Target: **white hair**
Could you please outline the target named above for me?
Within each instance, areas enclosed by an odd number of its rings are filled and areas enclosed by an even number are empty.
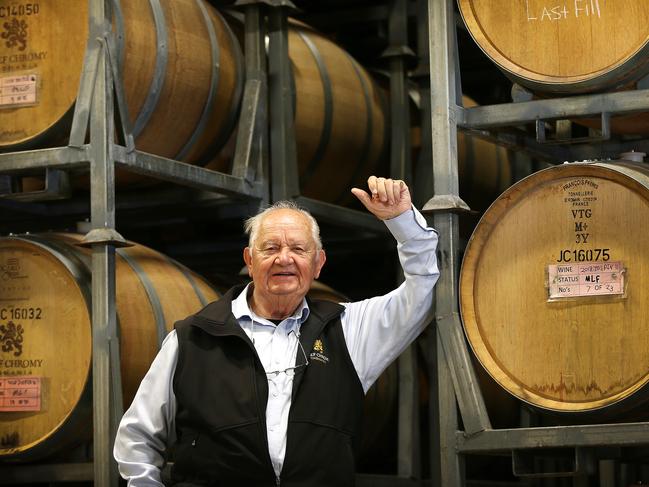
[[[281,200],[262,210],[255,215],[247,219],[244,223],[244,232],[249,235],[249,247],[252,247],[257,237],[258,232],[262,222],[265,217],[272,212],[278,210],[290,210],[295,211],[303,215],[309,222],[311,231],[311,235],[318,251],[322,249],[319,225],[309,211],[297,205],[294,201],[286,200]]]

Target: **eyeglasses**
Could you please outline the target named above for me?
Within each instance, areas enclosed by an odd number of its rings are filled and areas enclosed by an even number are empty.
[[[304,358],[304,363],[300,364],[280,370],[266,371],[267,378],[271,379],[278,376],[281,373],[285,373],[289,376],[293,377],[299,368],[305,367],[309,365],[309,361],[304,349],[299,339],[299,335],[296,334],[297,339],[297,343],[301,351]],[[294,330],[290,332],[295,333]]]

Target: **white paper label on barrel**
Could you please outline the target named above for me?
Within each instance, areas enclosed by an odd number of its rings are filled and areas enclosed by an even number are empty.
[[[4,108],[33,105],[37,104],[37,76],[33,74],[26,75],[5,77],[0,78],[0,107]]]
[[[41,410],[41,377],[0,377],[0,412],[28,412]]]
[[[619,295],[624,294],[624,267],[622,262],[583,262],[568,264],[553,264],[548,266],[549,299],[583,297],[605,295]]]

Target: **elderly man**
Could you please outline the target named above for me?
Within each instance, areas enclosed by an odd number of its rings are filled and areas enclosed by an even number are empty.
[[[279,202],[246,222],[249,244],[242,253],[253,283],[229,290],[223,298],[175,325],[175,329],[169,334],[120,424],[114,450],[121,474],[134,486],[162,485],[160,475],[168,448],[174,446],[172,480],[176,485],[242,486],[298,486],[337,487],[354,485],[354,461],[353,444],[358,433],[363,395],[386,367],[418,336],[431,318],[432,290],[439,275],[436,258],[437,235],[412,205],[408,188],[402,181],[373,177],[367,180],[371,195],[355,187],[352,192],[372,214],[383,220],[395,238],[406,281],[387,295],[352,303],[338,304],[304,298],[314,279],[318,278],[326,259],[314,217],[289,202]]]

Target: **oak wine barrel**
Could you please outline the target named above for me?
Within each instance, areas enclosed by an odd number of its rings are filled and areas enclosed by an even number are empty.
[[[621,87],[649,73],[649,4],[644,0],[618,0],[614,2],[599,0],[578,0],[554,6],[543,0],[529,0],[514,2],[507,0],[458,0],[461,14],[470,33],[480,48],[510,77],[522,85],[538,91],[567,94],[589,92]]]
[[[649,257],[646,251],[649,241],[646,224],[649,219],[649,171],[645,165],[631,162],[594,162],[590,163],[567,163],[537,172],[510,187],[486,210],[469,241],[463,259],[460,280],[460,307],[466,336],[478,360],[495,381],[511,394],[539,409],[575,416],[614,416],[644,400],[649,380],[649,351],[646,346],[649,335]]]
[[[509,78],[540,96],[601,92],[634,88],[636,83],[649,73],[649,4],[644,0],[619,0],[615,1],[587,0],[551,4],[542,0],[529,0],[513,2],[509,0],[458,0],[460,11],[470,34],[481,49]],[[612,118],[611,129],[614,133],[649,134],[649,117],[638,115],[626,115]],[[584,125],[599,127],[600,121],[585,119]]]
[[[387,144],[387,112],[384,94],[365,69],[358,64],[348,53],[324,36],[302,24],[294,24],[289,31],[289,55],[295,87],[295,124],[301,188],[304,195],[336,203],[351,201],[350,190],[352,186],[365,185],[367,177],[375,172],[378,164],[385,160]]]
[[[0,246],[0,460],[22,461],[44,457],[90,434],[92,375],[90,250],[76,246],[81,237],[74,234],[44,234],[1,238]],[[158,350],[159,344],[176,320],[182,319],[218,297],[208,283],[178,263],[147,247],[135,245],[116,250],[116,296],[117,318],[120,331],[120,351],[124,406],[128,406]]]
[[[237,114],[242,86],[242,57],[238,42],[220,14],[204,0],[123,0],[114,2],[113,27],[117,37],[116,60],[120,67],[130,119],[137,149],[191,163],[206,162],[223,145],[232,130]],[[88,0],[48,0],[20,5],[11,0],[0,0],[0,17],[3,27],[0,46],[0,151],[15,150],[60,144],[68,135],[88,41]]]
[[[288,45],[291,75],[291,94],[294,110],[294,120],[300,190],[304,196],[337,204],[347,204],[355,201],[349,190],[354,186],[365,185],[370,174],[387,172],[388,123],[387,100],[384,91],[365,69],[347,52],[325,36],[308,26],[289,18]],[[207,166],[220,171],[228,171],[235,145],[231,143],[226,153],[222,153]],[[240,20],[232,19],[231,24],[241,37]]]

